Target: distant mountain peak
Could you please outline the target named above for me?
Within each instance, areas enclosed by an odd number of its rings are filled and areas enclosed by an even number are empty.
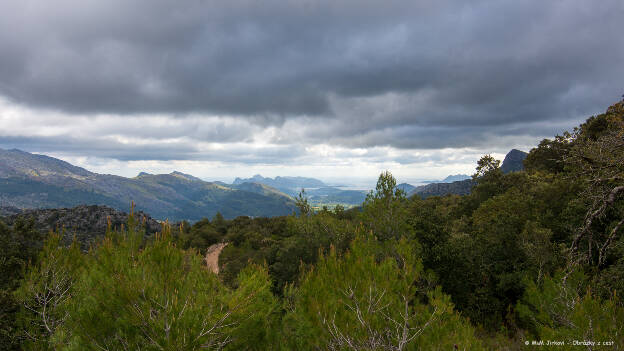
[[[246,179],[245,178],[244,182],[256,182],[260,183],[266,180],[270,180],[268,181],[274,180],[270,178],[266,178],[259,174],[256,174],[251,177],[252,178]]]
[[[501,166],[501,172],[506,173],[515,172],[524,170],[523,160],[527,157],[528,153],[522,151],[517,149],[512,149],[506,155]]]
[[[405,192],[406,194],[412,192],[416,187],[410,184],[406,183],[402,183],[395,186],[399,189]]]
[[[235,178],[233,184],[237,185],[245,183],[260,183],[277,189],[285,193],[290,194],[297,192],[302,188],[318,188],[326,186],[323,182],[317,179],[313,178],[293,176],[277,176],[274,178],[264,177],[259,174],[257,174],[249,178]]]
[[[136,176],[139,177],[144,176],[148,176],[152,175],[152,174],[145,172],[141,172]]]
[[[441,181],[441,183],[451,183],[457,181],[462,181],[467,179],[471,179],[472,178],[468,175],[462,174],[459,174],[455,175],[451,175],[447,176],[444,180]]]

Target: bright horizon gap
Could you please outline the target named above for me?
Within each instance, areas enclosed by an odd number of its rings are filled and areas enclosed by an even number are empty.
[[[388,168],[381,168],[367,167],[367,175],[359,176],[348,175],[352,168],[346,167],[337,168],[342,172],[335,172],[335,168],[300,165],[288,167],[283,165],[266,165],[262,167],[248,167],[244,165],[228,165],[222,164],[217,167],[212,167],[208,162],[179,160],[163,161],[146,160],[136,161],[126,161],[101,159],[91,162],[89,158],[38,152],[31,152],[35,154],[40,154],[56,158],[95,173],[104,174],[109,174],[131,178],[142,172],[153,174],[167,174],[177,171],[197,177],[208,182],[220,181],[230,184],[237,178],[250,178],[257,174],[266,178],[285,177],[302,177],[319,179],[327,185],[370,188],[374,188],[380,173],[389,170],[397,180],[397,183],[406,183],[414,185],[419,185],[429,181],[439,181],[451,175],[464,174],[469,176],[473,174],[476,166],[476,159],[474,163],[445,165],[428,167],[419,167],[399,165],[393,169],[390,164]],[[490,153],[497,159],[503,160],[506,154]],[[422,176],[415,175],[412,167],[417,169]],[[324,168],[325,172],[313,172],[320,168]],[[237,172],[232,175],[228,174],[232,172]]]

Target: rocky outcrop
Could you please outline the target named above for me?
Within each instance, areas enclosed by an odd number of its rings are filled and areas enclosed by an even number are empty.
[[[71,242],[75,237],[84,249],[104,236],[107,229],[109,219],[113,229],[119,228],[123,225],[127,225],[128,219],[128,214],[106,206],[87,206],[83,205],[72,208],[50,209],[24,210],[19,213],[7,216],[2,220],[9,225],[13,225],[17,220],[21,218],[28,221],[33,220],[36,229],[45,234],[51,231],[63,231],[63,242],[67,244]],[[159,222],[151,218],[148,214],[138,211],[135,215],[138,225],[145,228],[146,235],[150,235],[161,230],[162,226]]]
[[[500,169],[504,173],[523,171],[524,169],[523,161],[528,155],[528,153],[516,149],[512,149],[505,157],[502,164]]]

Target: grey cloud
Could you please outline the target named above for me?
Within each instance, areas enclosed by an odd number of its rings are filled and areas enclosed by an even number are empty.
[[[574,119],[599,112],[619,97],[624,79],[623,4],[620,0],[606,0],[596,4],[583,1],[460,1],[450,2],[349,0],[345,1],[272,0],[190,1],[147,0],[133,1],[62,0],[52,3],[9,0],[0,16],[0,42],[4,43],[0,59],[0,94],[18,103],[71,113],[164,114],[182,115],[202,113],[233,115],[257,125],[282,125],[286,120],[324,119],[304,134],[309,142],[323,140],[352,147],[387,145],[403,148],[476,147],[498,135],[509,135],[521,122],[530,125],[529,135],[550,135],[550,122]],[[246,139],[250,133],[225,131],[224,140]],[[205,139],[216,138],[208,130]]]
[[[400,149],[415,149],[426,150],[450,148],[471,148],[496,152],[505,152],[514,147],[531,147],[544,138],[551,137],[562,132],[578,122],[568,120],[557,123],[545,123],[539,122],[517,123],[485,127],[480,125],[472,126],[467,125],[449,126],[434,126],[400,125],[378,129],[367,130],[361,126],[353,127],[341,124],[331,124],[318,129],[305,128],[304,136],[295,134],[290,138],[282,138],[280,142],[286,144],[293,143],[297,139],[305,139],[311,142],[322,143],[324,142],[349,148],[372,148],[378,146],[388,146]],[[366,151],[365,155],[372,158],[376,156]],[[358,132],[351,132],[356,128]]]
[[[161,143],[156,143],[140,145],[129,145],[109,140],[89,138],[80,138],[65,136],[44,137],[36,136],[0,136],[0,147],[5,148],[15,148],[29,152],[52,153],[61,153],[82,156],[85,150],[89,150],[88,155],[93,157],[110,158],[126,161],[141,160],[169,160],[194,159],[198,157],[199,150],[192,145],[184,143],[180,143],[173,145],[164,145]]]
[[[221,119],[196,117],[183,120],[173,120],[163,117],[156,119],[145,117],[126,118],[118,117],[111,123],[102,120],[94,126],[90,133],[97,135],[118,135],[148,140],[161,140],[183,138],[195,142],[207,142],[222,143],[245,142],[251,141],[254,133],[261,129],[244,120],[230,119],[225,120]],[[76,132],[80,132],[80,128],[76,128]]]
[[[84,156],[84,151],[89,149],[88,156],[97,158],[116,159],[122,161],[153,160],[161,161],[184,160],[209,161],[218,161],[227,163],[250,164],[278,164],[295,160],[304,156],[305,152],[304,148],[295,146],[271,146],[251,148],[243,145],[230,146],[224,149],[202,149],[194,142],[190,140],[165,143],[155,141],[138,144],[127,144],[104,138],[87,138],[64,136],[47,137],[43,136],[0,136],[0,148],[17,148],[27,152],[57,153],[78,156]]]

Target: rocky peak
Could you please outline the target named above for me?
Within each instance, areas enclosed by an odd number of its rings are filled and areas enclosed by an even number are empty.
[[[523,161],[527,157],[528,153],[516,149],[512,149],[505,157],[502,164],[501,169],[502,172],[505,173],[515,172],[524,170]]]

